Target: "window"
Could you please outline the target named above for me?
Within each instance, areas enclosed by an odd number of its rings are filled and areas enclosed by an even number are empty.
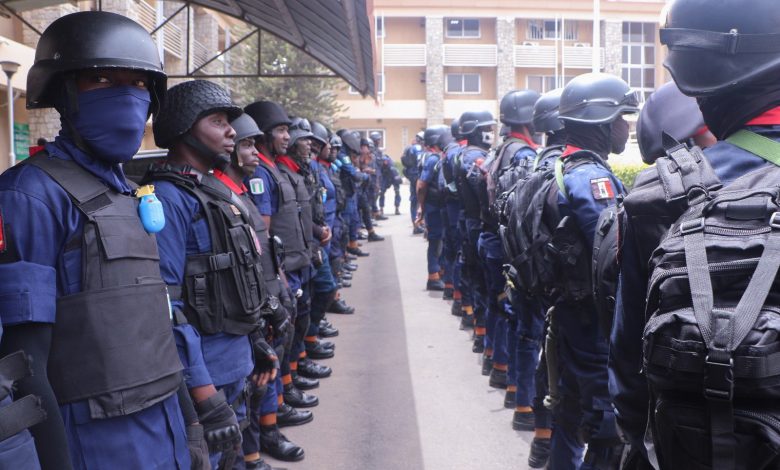
[[[481,89],[481,82],[479,74],[461,73],[454,74],[446,74],[446,93],[457,94],[479,94]]]
[[[655,31],[656,25],[652,23],[623,22],[622,62],[622,77],[630,86],[638,91],[643,100],[647,98],[655,88]]]
[[[551,40],[560,39],[563,31],[563,39],[569,41],[575,41],[578,39],[577,30],[577,22],[573,20],[572,21],[554,20],[529,20],[526,35],[528,39],[539,40],[544,39]]]
[[[384,94],[385,86],[385,79],[384,74],[378,73],[376,77],[375,85],[377,94]],[[348,90],[348,94],[355,95],[359,94],[359,91],[350,85]]]
[[[548,76],[528,75],[526,81],[526,88],[542,93],[564,86],[575,77],[569,76],[562,77]],[[556,82],[556,78],[560,81],[562,81],[559,86]]]
[[[455,18],[446,20],[446,38],[480,38],[480,27],[478,19]]]
[[[375,18],[375,29],[376,37],[379,38],[384,38],[385,36],[384,25],[384,18],[385,17],[381,16]]]
[[[369,136],[372,132],[379,132],[381,135],[381,139],[379,144],[379,148],[382,149],[386,148],[386,134],[385,129],[356,129],[354,130],[360,134],[361,139],[370,139]]]

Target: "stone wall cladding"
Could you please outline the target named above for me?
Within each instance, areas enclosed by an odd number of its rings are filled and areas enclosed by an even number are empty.
[[[516,88],[514,60],[514,46],[516,42],[516,30],[515,19],[511,17],[502,17],[496,19],[496,41],[498,53],[498,61],[496,74],[497,80],[497,99],[501,99],[504,95]]]
[[[621,76],[622,70],[622,21],[618,20],[604,20],[601,28],[602,34],[601,43],[605,50],[605,61],[604,72],[619,76]]]
[[[443,27],[444,22],[442,16],[430,16],[425,18],[427,53],[426,80],[427,126],[444,123],[444,87],[443,52],[443,38],[444,34]]]

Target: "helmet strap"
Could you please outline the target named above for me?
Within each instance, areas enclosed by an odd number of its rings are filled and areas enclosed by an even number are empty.
[[[222,152],[217,152],[209,148],[189,132],[188,132],[183,135],[182,141],[191,148],[208,163],[212,168],[223,169],[230,163],[230,155]]]

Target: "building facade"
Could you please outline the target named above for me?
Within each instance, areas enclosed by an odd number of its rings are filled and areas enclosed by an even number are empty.
[[[499,99],[513,89],[529,88],[542,92],[563,86],[576,75],[597,70],[621,76],[645,97],[669,78],[662,67],[664,52],[658,40],[658,30],[666,0],[601,0],[599,13],[596,18],[593,0],[489,0],[477,3],[467,0],[373,0],[378,99],[363,97],[347,87],[339,91],[339,102],[347,108],[337,127],[354,128],[362,132],[379,131],[384,134],[383,145],[387,153],[397,159],[416,133],[430,125],[449,122],[467,110],[487,109],[497,116]]]

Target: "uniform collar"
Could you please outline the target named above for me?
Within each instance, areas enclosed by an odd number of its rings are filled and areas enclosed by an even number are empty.
[[[213,175],[235,193],[240,195],[246,192],[246,188],[242,183],[239,187],[227,174],[218,169],[213,169]]]
[[[332,167],[331,166],[331,162],[324,160],[318,158],[317,161],[320,164],[328,168]]]
[[[523,141],[530,147],[535,150],[537,149],[538,145],[525,135],[521,133],[515,132],[510,132],[510,137],[512,137]]]
[[[776,125],[780,125],[780,107],[776,107],[771,109],[752,119],[745,124],[747,126],[759,126]]]
[[[266,164],[271,167],[276,168],[276,165],[274,161],[265,155],[261,152],[258,152],[258,158]]]
[[[46,144],[46,149],[49,155],[65,160],[71,160],[75,162],[108,186],[119,193],[129,194],[132,191],[126,181],[125,175],[120,165],[110,165],[95,159],[87,155],[81,150],[68,138],[60,135],[56,137],[54,142]]]
[[[276,162],[282,164],[286,166],[294,172],[299,173],[301,168],[292,158],[286,155],[276,156]]]
[[[561,158],[565,158],[569,156],[570,155],[583,150],[584,149],[571,145],[566,145],[562,154],[561,153]]]

